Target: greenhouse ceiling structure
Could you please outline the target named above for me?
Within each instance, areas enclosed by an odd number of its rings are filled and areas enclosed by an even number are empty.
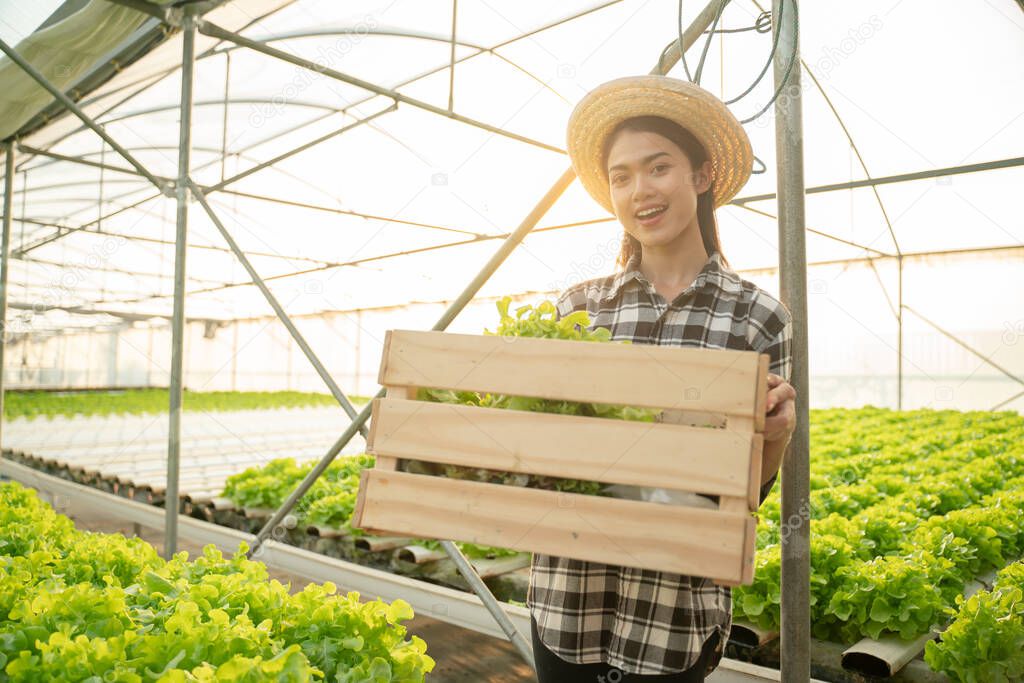
[[[371,393],[384,330],[403,326],[479,332],[500,296],[550,297],[577,281],[613,272],[622,229],[573,182],[563,139],[568,113],[586,91],[613,77],[655,72],[696,80],[726,101],[745,126],[756,154],[754,174],[739,196],[718,212],[725,256],[745,276],[781,294],[798,318],[797,387],[805,404],[879,403],[902,407],[1024,408],[1024,221],[1015,201],[1024,181],[1024,12],[1019,1],[991,0],[974,4],[912,0],[855,3],[733,2],[566,2],[247,0],[176,3],[135,0],[70,0],[52,4],[20,33],[5,24],[0,75],[0,138],[5,139],[5,379],[9,386],[171,385],[171,468],[175,465],[181,389],[249,386],[329,389],[354,419],[347,436],[366,429],[344,393]],[[784,466],[784,512],[806,499],[806,433]],[[802,552],[791,543],[785,559],[795,568]],[[303,374],[292,367],[308,358],[313,368]]]
[[[360,318],[361,346],[362,365],[344,369],[366,394],[382,326],[415,303],[450,302],[463,288],[467,264],[484,263],[565,168],[564,127],[571,108],[591,86],[617,76],[649,72],[662,50],[701,7],[657,2],[549,3],[425,2],[194,2],[210,24],[266,46],[262,52],[201,29],[196,37],[190,148],[192,178],[292,317]],[[897,406],[1021,408],[1020,320],[1022,218],[1012,203],[1021,181],[1023,87],[1020,32],[1024,14],[1012,0],[992,0],[973,6],[907,0],[804,8],[800,21],[806,223],[812,366],[817,405],[869,403]],[[70,329],[121,333],[128,343],[159,359],[142,374],[166,378],[165,331],[174,306],[175,203],[166,184],[162,191],[6,57],[0,63],[2,136],[16,141],[9,305],[11,338],[42,340]],[[163,184],[176,176],[182,48],[180,30],[123,2],[65,2],[30,35],[9,33],[9,43]],[[758,1],[728,3],[711,41],[699,40],[688,57],[692,71],[707,46],[700,83],[725,99],[745,125],[757,156],[754,175],[739,196],[719,213],[724,251],[733,266],[773,290],[778,262],[776,168],[771,77],[758,79],[773,52],[767,8]],[[479,292],[480,302],[511,294],[549,296],[577,281],[612,272],[621,228],[574,182]],[[245,321],[233,354],[274,316],[201,206],[193,202],[188,226],[187,315],[204,338],[229,336],[232,321]],[[36,384],[58,362],[28,343],[13,384]],[[79,380],[64,366],[54,383],[131,384],[121,348],[120,367]],[[478,330],[493,320],[492,304],[455,322],[456,329]],[[1011,298],[971,295],[965,282],[1001,282]],[[190,368],[208,382],[224,362],[200,368],[204,354],[196,343]],[[98,342],[65,351],[105,362],[105,345]],[[316,375],[292,368],[293,386],[317,387]],[[280,55],[307,59],[332,71],[313,72]],[[323,346],[333,343],[327,331],[311,334]],[[668,74],[687,77],[679,63]]]

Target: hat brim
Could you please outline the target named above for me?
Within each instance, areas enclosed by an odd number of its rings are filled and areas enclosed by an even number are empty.
[[[659,116],[675,122],[692,133],[705,149],[713,169],[712,189],[715,207],[719,207],[731,201],[745,184],[752,173],[753,157],[751,144],[741,124],[722,101],[714,95],[693,83],[664,76],[651,75],[615,79],[595,88],[579,102],[570,117],[567,129],[567,148],[574,169],[583,186],[598,203],[613,214],[608,179],[602,163],[602,149],[607,137],[618,124],[627,119],[639,116]]]

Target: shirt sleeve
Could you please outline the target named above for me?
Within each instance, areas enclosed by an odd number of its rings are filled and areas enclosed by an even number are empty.
[[[561,293],[556,302],[556,321],[572,313],[577,310],[582,310],[586,308],[586,300],[585,293],[580,290],[579,287],[571,287]]]
[[[768,297],[763,297],[765,301],[757,300],[753,305],[748,339],[753,349],[761,353],[766,353],[770,356],[769,371],[784,378],[787,382],[791,380],[792,368],[792,317],[787,308],[780,302]],[[764,502],[779,477],[777,470],[770,479],[760,489],[759,504]]]

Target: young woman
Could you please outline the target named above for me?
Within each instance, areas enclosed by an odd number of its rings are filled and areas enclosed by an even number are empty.
[[[621,222],[624,232],[617,273],[577,284],[562,293],[558,301],[559,316],[586,309],[594,327],[608,327],[614,339],[650,344],[755,350],[771,356],[763,457],[761,502],[774,484],[785,448],[795,427],[794,390],[788,383],[791,363],[791,316],[781,302],[730,270],[720,247],[714,210],[734,197],[751,175],[752,149],[742,126],[718,98],[692,83],[661,76],[642,76],[613,80],[588,93],[575,109],[568,124],[568,150],[579,179],[591,196]],[[731,624],[731,591],[702,578],[614,565],[534,554],[528,596],[539,683],[658,681],[699,682],[718,666]]]

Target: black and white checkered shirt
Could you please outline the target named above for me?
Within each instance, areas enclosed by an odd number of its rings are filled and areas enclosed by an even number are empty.
[[[720,630],[719,646],[708,671],[718,666],[732,623],[731,591],[702,578],[537,554],[533,556],[527,603],[544,644],[563,659],[578,663],[605,662],[627,673],[649,675],[682,672],[695,664],[708,637]],[[617,274],[582,282],[564,291],[557,302],[558,317],[583,309],[589,313],[592,328],[609,328],[614,341],[631,339],[632,343],[751,350],[770,354],[770,371],[790,380],[792,318],[781,302],[730,270],[716,253],[711,255],[694,282],[669,304],[639,270],[639,253]],[[761,490],[762,503],[775,481],[777,474]]]

